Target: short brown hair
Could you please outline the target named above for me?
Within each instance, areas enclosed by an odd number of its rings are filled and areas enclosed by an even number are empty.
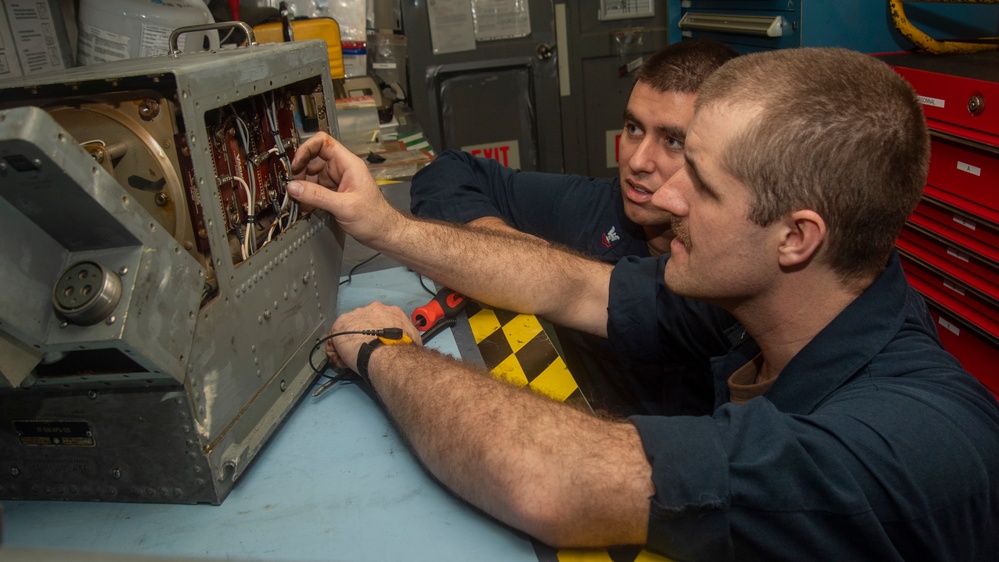
[[[647,84],[659,92],[696,93],[706,78],[724,63],[739,55],[732,48],[718,41],[702,39],[687,39],[669,45],[656,52],[644,62],[636,73],[635,81]]]
[[[742,56],[725,65],[703,84],[696,107],[718,104],[761,110],[757,118],[723,148],[722,164],[728,172],[748,185],[755,197],[747,218],[765,227],[794,210],[809,209],[821,214],[827,225],[827,263],[847,281],[881,273],[902,226],[918,202],[925,184],[929,158],[929,136],[921,106],[911,86],[886,64],[870,56],[839,48],[796,48]]]

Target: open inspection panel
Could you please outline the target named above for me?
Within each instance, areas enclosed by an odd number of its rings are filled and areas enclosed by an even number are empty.
[[[922,200],[908,220],[897,242],[903,265],[911,284],[924,295],[938,324],[938,331],[945,347],[995,394],[999,397],[999,375],[994,367],[999,363],[999,188],[999,52],[955,55],[895,54],[880,57],[911,83],[920,97],[931,133],[931,160],[927,183]]]
[[[313,380],[307,354],[334,314],[344,235],[327,213],[300,210],[283,189],[306,122],[337,135],[327,49],[321,41],[258,45],[245,25],[248,47],[116,61],[4,85],[0,98],[0,279],[9,289],[0,298],[0,498],[167,503],[221,503]]]

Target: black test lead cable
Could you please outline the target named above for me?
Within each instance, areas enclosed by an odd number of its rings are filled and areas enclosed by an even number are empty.
[[[404,334],[402,328],[386,328],[378,330],[345,331],[331,334],[319,339],[309,353],[309,364],[315,374],[329,379],[312,393],[315,398],[338,381],[345,380],[357,381],[361,379],[358,375],[348,370],[341,372],[334,376],[326,375],[326,370],[330,368],[330,361],[328,356],[319,368],[313,362],[315,352],[326,342],[335,337],[354,334],[369,335],[395,340],[402,339]],[[423,333],[421,337],[421,343],[425,345],[445,329],[452,326],[457,322],[457,318],[453,317],[441,320],[431,329]]]

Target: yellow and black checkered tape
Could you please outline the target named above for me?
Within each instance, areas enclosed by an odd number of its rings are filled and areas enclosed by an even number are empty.
[[[560,401],[567,401],[574,397],[582,398],[576,383],[536,316],[510,312],[503,310],[482,307],[469,315],[469,321],[473,335],[486,367],[497,377],[519,386],[528,386],[533,390]]]
[[[538,319],[534,315],[521,314],[471,303],[467,311],[472,333],[485,365],[495,377],[519,386],[528,386],[534,391],[564,402],[583,401],[582,394],[564,361]],[[540,562],[669,562],[669,560],[636,547],[627,547],[611,549],[568,549],[554,550],[536,543],[536,550]]]

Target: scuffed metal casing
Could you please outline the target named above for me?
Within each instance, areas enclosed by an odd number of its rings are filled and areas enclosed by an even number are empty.
[[[344,236],[332,217],[320,211],[308,213],[244,260],[232,260],[205,115],[250,97],[284,89],[313,98],[319,127],[338,137],[325,43],[310,41],[130,60],[73,69],[52,78],[7,86],[0,98],[0,242],[0,318],[0,498],[219,504],[314,379],[307,355],[334,315]],[[171,234],[137,199],[145,196],[115,179],[45,110],[59,104],[110,103],[128,110],[116,97],[121,90],[148,92],[171,110],[178,140],[156,137],[169,153],[170,178],[191,174],[203,212],[209,253],[200,253],[178,233]],[[99,323],[84,326],[65,321],[52,309],[53,289],[64,269],[81,261],[97,263],[121,280],[121,296],[111,313]],[[41,367],[66,355],[82,362],[95,352],[95,369],[52,374]],[[207,276],[215,287],[206,299]]]

